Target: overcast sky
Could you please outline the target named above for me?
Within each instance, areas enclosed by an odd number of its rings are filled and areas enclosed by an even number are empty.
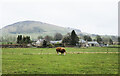
[[[17,22],[21,21],[30,20],[39,21],[56,25],[66,27],[70,27],[79,29],[83,32],[85,32],[93,34],[108,35],[117,35],[118,33],[118,1],[120,0],[0,0],[0,22],[1,28],[7,25]]]

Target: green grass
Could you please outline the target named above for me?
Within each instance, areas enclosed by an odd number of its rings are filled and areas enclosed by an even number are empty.
[[[101,54],[91,53],[71,54],[61,55],[57,55],[55,49],[56,48],[3,48],[2,51],[3,52],[2,57],[3,55],[2,62],[2,70],[3,74],[118,74],[118,54],[112,53],[105,53]],[[66,48],[67,52],[106,52],[108,49],[108,52],[117,52],[118,50],[118,48],[114,48],[98,47],[91,47],[89,48]],[[37,53],[53,53],[51,54],[46,54],[40,55]]]

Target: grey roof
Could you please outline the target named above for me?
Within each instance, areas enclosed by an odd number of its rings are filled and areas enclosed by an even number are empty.
[[[80,39],[79,42],[82,43],[86,43],[86,41],[82,39]]]
[[[41,44],[39,43],[43,42],[43,39],[38,39],[40,40],[37,40],[36,44]]]
[[[50,43],[62,43],[62,40],[58,41],[50,41]]]
[[[94,41],[89,41],[88,44],[100,44],[98,42]]]

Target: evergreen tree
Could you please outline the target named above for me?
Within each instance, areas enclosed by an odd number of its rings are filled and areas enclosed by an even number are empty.
[[[27,37],[23,36],[22,38],[22,35],[18,35],[17,39],[17,43],[20,44],[26,44],[31,43],[30,36],[25,36]]]
[[[17,42],[18,44],[22,44],[22,35],[18,35],[17,40]]]
[[[20,36],[18,34],[17,41],[18,45],[20,43],[19,39],[20,41]]]
[[[20,44],[22,44],[22,35],[20,35],[19,38]]]
[[[31,43],[30,36],[27,36],[27,43]]]
[[[25,44],[27,43],[27,40],[25,36],[23,36],[23,38],[22,43]]]
[[[71,32],[71,45],[76,45],[77,42],[78,44],[79,39],[77,35],[74,30]]]
[[[43,47],[47,47],[47,41],[45,39],[43,42]]]

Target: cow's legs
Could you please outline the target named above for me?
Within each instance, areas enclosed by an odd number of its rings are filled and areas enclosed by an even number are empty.
[[[59,55],[59,50],[56,49],[57,55]]]
[[[59,52],[57,52],[57,55],[59,55]]]
[[[64,56],[66,54],[64,51]]]

